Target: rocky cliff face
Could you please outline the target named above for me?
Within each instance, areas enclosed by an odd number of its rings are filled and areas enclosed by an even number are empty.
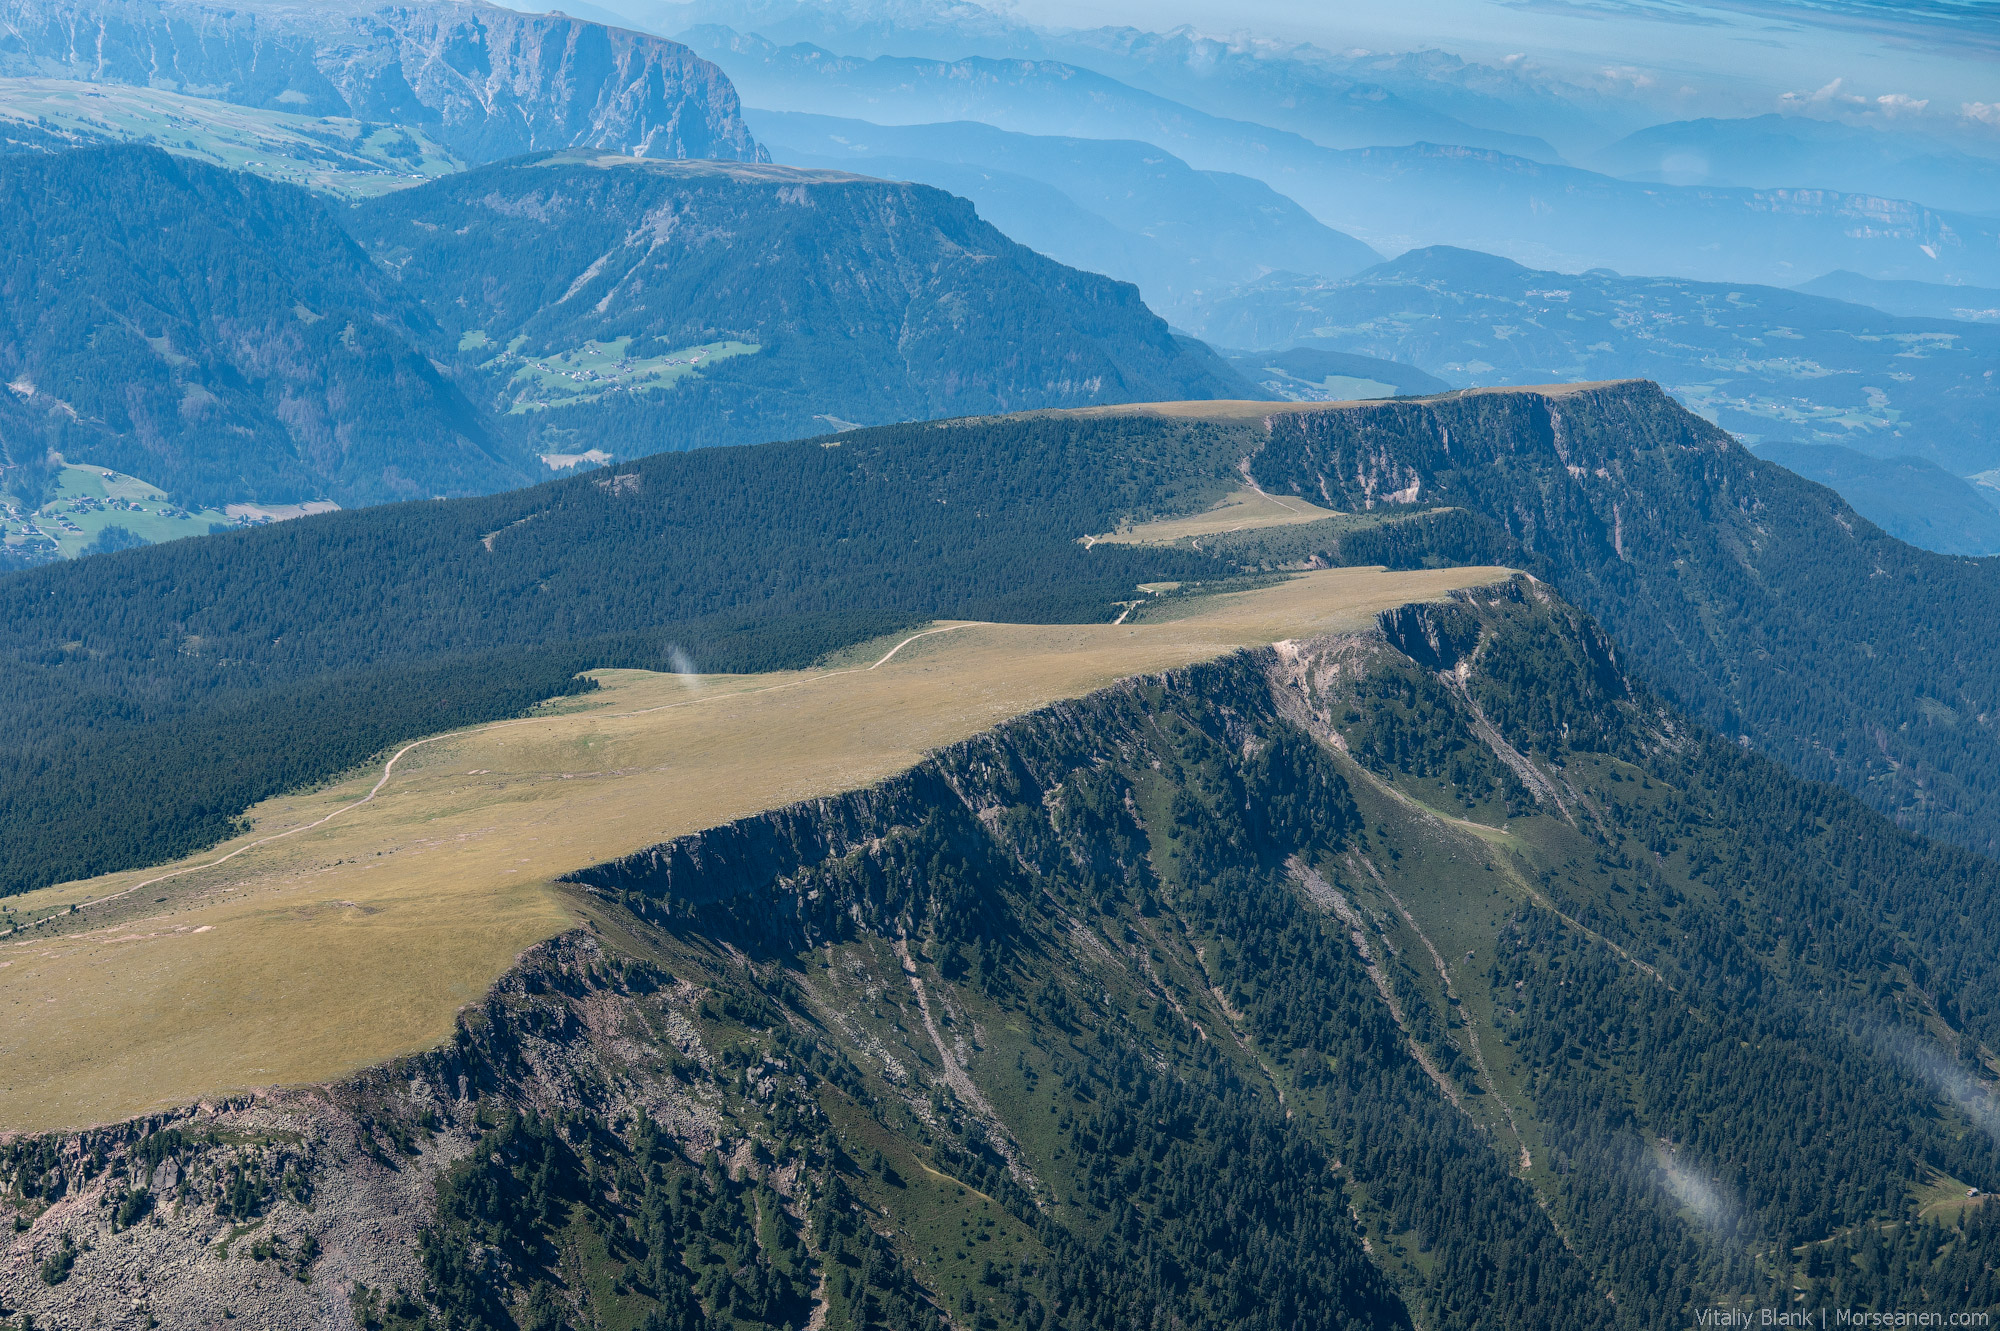
[[[524,14],[486,4],[435,0],[406,4],[271,4],[240,8],[155,0],[6,0],[0,7],[0,73],[159,87],[265,109],[421,126],[466,160],[485,161],[553,147],[590,147],[651,157],[759,160],[759,150],[743,123],[736,91],[721,71],[676,42],[554,14]]]
[[[1628,381],[1558,389],[1490,391],[1275,417],[1253,469],[1261,485],[1345,510],[1409,504],[1456,506],[1480,515],[1511,550],[1500,561],[1531,569],[1606,623],[1646,679],[1705,722],[1766,749],[1810,777],[1840,782],[1907,826],[1991,852],[2000,837],[2000,675],[1985,628],[2000,617],[2000,566],[1937,554],[1897,542],[1861,517],[1833,492],[1756,458],[1721,430],[1681,408],[1653,383]]]
[[[461,360],[491,386],[494,402],[535,453],[569,453],[591,445],[626,457],[671,448],[811,435],[842,426],[1133,401],[1240,396],[1254,391],[1206,347],[1179,340],[1130,285],[1060,265],[1002,236],[967,201],[927,186],[768,165],[658,162],[571,153],[480,168],[374,201],[350,214],[350,230],[453,335],[473,347]],[[551,397],[542,370],[585,366],[593,377]]]
[[[1,1140],[0,1303],[43,1326],[636,1327],[923,1331],[1155,1326],[1283,1331],[1662,1326],[1718,1303],[1820,1298],[1840,1307],[1991,1306],[2000,1224],[1978,1209],[1952,1229],[1909,1223],[1941,1172],[1982,1191],[2000,1184],[2000,1148],[1972,1126],[1991,1074],[1972,1057],[2000,1037],[1993,973],[2000,889],[1989,861],[1901,836],[1876,816],[1674,716],[1627,678],[1605,636],[1542,585],[1520,579],[1384,616],[1378,631],[1282,645],[1115,687],[1008,723],[875,788],[760,815],[574,875],[582,927],[531,951],[441,1048],[336,1086],[284,1090],[84,1132]],[[1782,1079],[1870,1092],[1780,1105],[1739,1088]],[[1931,1082],[1897,1051],[1920,1047],[1961,1081]]]

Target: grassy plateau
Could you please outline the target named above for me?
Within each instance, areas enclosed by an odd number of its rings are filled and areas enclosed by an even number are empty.
[[[524,949],[573,925],[579,917],[560,875],[652,844],[762,811],[875,783],[1009,718],[1137,674],[1158,672],[1274,641],[1368,628],[1380,611],[1501,578],[1502,569],[1384,570],[1348,568],[1316,571],[1255,589],[1199,599],[1166,621],[1062,626],[951,623],[867,645],[813,670],[746,676],[687,676],[604,671],[601,690],[528,718],[432,737],[319,790],[271,799],[250,812],[251,832],[189,861],[53,887],[7,902],[13,933],[0,935],[0,1130],[46,1130],[119,1120],[150,1109],[268,1085],[324,1081],[446,1038],[457,1010],[478,1000]]]

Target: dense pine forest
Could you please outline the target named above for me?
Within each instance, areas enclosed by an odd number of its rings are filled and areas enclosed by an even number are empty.
[[[2000,1307],[2000,1229],[1979,1197],[2000,1185],[1988,1100],[1999,1033],[2000,871],[1986,858],[1909,835],[1836,788],[1809,782],[1674,712],[1625,671],[1605,633],[1538,583],[1515,583],[1384,616],[1379,634],[1236,657],[1117,688],[1007,724],[874,789],[759,816],[574,875],[588,925],[535,951],[440,1049],[333,1091],[333,1126],[286,1104],[218,1110],[217,1129],[144,1127],[14,1142],[0,1166],[23,1215],[71,1193],[96,1198],[106,1229],[29,1306],[53,1309],[154,1207],[217,1217],[265,1237],[252,1257],[317,1280],[353,1189],[414,1172],[438,1179],[409,1264],[355,1283],[348,1304],[359,1324],[384,1328],[937,1327],[1668,1327],[1713,1307],[1956,1313]]]
[[[301,189],[181,160],[155,148],[107,147],[54,155],[0,156],[0,380],[15,387],[0,403],[5,455],[0,487],[33,504],[47,452],[141,476],[191,508],[248,500],[279,504],[334,497],[347,505],[527,485],[540,468],[494,439],[480,413],[432,360],[451,353],[434,321],[345,233],[331,204]]]
[[[1199,507],[1221,491],[1244,441],[1197,426],[1137,420],[1103,424],[1044,418],[968,426],[894,426],[815,442],[668,455],[492,498],[379,507],[118,554],[0,578],[0,717],[0,887],[12,891],[157,860],[214,843],[255,800],[332,775],[403,739],[518,711],[569,688],[575,672],[598,666],[668,667],[677,649],[706,671],[798,667],[847,644],[936,616],[1048,622],[1107,620],[1137,582],[1228,577],[1231,566],[1195,551],[1083,547],[1077,537],[1115,528],[1122,516]]]
[[[1993,853],[2000,848],[2000,666],[1986,644],[1988,626],[2000,621],[2000,564],[1922,551],[1885,535],[1828,490],[1756,457],[1650,385],[1633,383],[1550,394],[1500,391],[1282,417],[1253,465],[1261,484],[1339,509],[1379,509],[1405,503],[1461,507],[1503,531],[1512,552],[1501,561],[1536,572],[1603,621],[1650,684],[1706,723],[1772,754],[1807,776],[1841,783],[1905,826]]]

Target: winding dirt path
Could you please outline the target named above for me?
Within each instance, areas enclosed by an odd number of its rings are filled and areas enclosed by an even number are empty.
[[[461,730],[449,731],[405,744],[385,762],[380,776],[367,794],[312,821],[247,843],[212,860],[184,866],[150,877],[116,892],[74,904],[73,909],[78,911],[114,900],[176,877],[217,867],[252,850],[309,831],[374,801],[388,784],[399,761],[414,750],[444,741],[542,721],[545,717],[524,717]],[[975,626],[970,622],[923,630],[906,637],[869,666],[829,672],[746,692],[761,693],[850,674],[875,670],[890,661],[905,647],[923,637]],[[735,692],[711,695],[711,699],[695,697],[634,711],[604,714],[601,719],[622,719],[695,704],[715,698],[746,696]]]

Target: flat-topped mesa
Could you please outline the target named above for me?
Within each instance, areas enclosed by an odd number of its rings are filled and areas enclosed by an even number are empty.
[[[1267,495],[1347,512],[1412,506],[1466,512],[1482,559],[1526,569],[1602,620],[1650,684],[1712,726],[1764,747],[1810,777],[1842,784],[1904,825],[1991,853],[2000,843],[1990,788],[1996,742],[1986,727],[1958,725],[1957,719],[1991,715],[2000,697],[2000,670],[1979,634],[2000,605],[2000,564],[1919,550],[1884,533],[1829,489],[1757,456],[1647,380],[1491,389],[1345,404],[1167,403],[1097,410],[1232,424],[1246,434],[1246,477]]]
[[[1653,381],[1637,379],[1612,380],[1457,389],[1435,394],[1361,399],[1346,401],[1278,401],[1247,399],[1151,402],[1077,408],[1064,413],[1081,417],[1142,416],[1160,418],[1223,421],[1274,420],[1288,416],[1335,411],[1368,411],[1389,407],[1493,396],[1526,396],[1557,399],[1612,390],[1651,388],[1663,398],[1667,397]]]
[[[1759,464],[1725,432],[1682,408],[1651,381],[1630,380],[1594,384],[1468,391],[1432,397],[1361,404],[1325,411],[1268,416],[1268,444],[1251,464],[1258,483],[1274,493],[1296,493],[1337,509],[1370,508],[1386,502],[1448,504],[1518,484],[1523,468],[1567,483],[1562,521],[1577,504],[1606,521],[1613,552],[1623,558],[1623,532],[1632,515],[1604,508],[1636,485],[1648,484],[1651,467],[1688,454],[1718,460],[1733,453],[1729,469],[1747,474]],[[1524,528],[1513,533],[1531,547],[1545,533]]]
[[[12,1038],[0,1077],[0,1130],[78,1127],[262,1086],[320,1082],[436,1045],[525,949],[574,925],[576,897],[552,886],[565,878],[609,889],[616,900],[671,868],[686,899],[713,903],[791,872],[786,865],[840,854],[924,808],[956,801],[952,786],[926,776],[934,760],[1028,717],[1073,718],[1121,681],[1238,657],[1282,640],[1371,631],[1382,611],[1507,579],[1505,568],[1320,569],[1271,585],[1204,598],[1156,621],[1046,625],[961,622],[882,641],[845,664],[767,674],[684,677],[637,671],[605,672],[604,688],[546,712],[434,736],[319,791],[281,795],[247,811],[255,830],[187,860],[53,887],[9,900],[24,920],[57,922],[1,941],[0,998],[62,995]],[[580,876],[587,866],[624,862],[626,868]],[[660,861],[647,848],[678,845]]]
[[[477,163],[555,147],[589,147],[651,157],[757,160],[765,156],[744,125],[736,89],[718,68],[675,41],[557,14],[525,14],[492,5],[433,0],[396,4],[281,4],[249,9],[172,0],[0,0],[0,21],[12,39],[0,52],[0,74],[161,87],[263,109],[422,126],[460,157]]]
[[[1301,410],[1261,409],[1263,445],[1248,461],[1249,477],[1267,493],[1348,511],[1406,504],[1464,509],[1486,528],[1490,559],[1526,569],[1602,620],[1649,683],[1705,722],[1780,756],[1806,775],[1846,786],[1905,826],[1992,852],[2000,838],[1989,788],[1995,744],[1990,730],[1928,719],[1990,715],[2000,695],[2000,672],[1980,635],[2000,600],[2000,565],[1916,549],[1885,534],[1828,489],[1753,454],[1649,381],[1624,381],[1548,388],[1501,389]]]
[[[1428,396],[1343,402],[1192,401],[1083,408],[1063,415],[1100,419],[1124,416],[1263,424],[1266,444],[1246,464],[1254,484],[1272,495],[1294,495],[1335,511],[1350,511],[1390,505],[1462,505],[1495,517],[1532,553],[1543,540],[1577,535],[1570,521],[1588,509],[1602,525],[1608,551],[1620,559],[1635,515],[1621,510],[1616,497],[1652,481],[1652,468],[1677,455],[1706,458],[1703,486],[1769,485],[1790,492],[1805,486],[1844,510],[1838,498],[1778,468],[1761,464],[1726,432],[1688,411],[1651,380],[1629,380],[1469,389]],[[1559,496],[1537,481],[1545,522],[1511,493],[1525,470],[1558,482]]]

